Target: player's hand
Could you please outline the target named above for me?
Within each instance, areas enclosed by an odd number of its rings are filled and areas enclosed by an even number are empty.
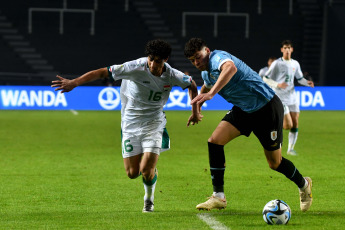
[[[58,75],[57,76],[57,77],[59,80],[52,81],[52,83],[51,87],[58,87],[54,90],[56,91],[61,90],[61,93],[68,92],[69,92],[74,89],[78,85],[73,81],[75,80],[70,80],[62,77]]]
[[[199,123],[198,122],[202,121],[203,115],[200,113],[196,113],[198,114],[192,114],[189,118],[187,123],[187,127],[191,126],[190,125],[190,124],[194,125]]]
[[[204,93],[197,95],[191,102],[191,104],[193,104],[197,103],[198,105],[204,103],[204,102],[213,98],[213,95],[212,95],[208,93]]]
[[[281,83],[280,83],[276,86],[279,88],[284,89],[289,85],[285,82]]]
[[[309,80],[308,81],[308,85],[313,88],[314,88],[314,82]]]

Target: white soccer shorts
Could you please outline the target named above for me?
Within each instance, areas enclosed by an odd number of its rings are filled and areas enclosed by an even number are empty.
[[[294,112],[299,113],[300,111],[298,103],[294,103],[296,104],[288,105],[284,105],[284,115],[291,113],[289,112]]]
[[[122,154],[123,158],[131,157],[146,152],[151,152],[159,155],[162,152],[170,149],[170,141],[166,128],[165,130],[166,120],[162,120],[148,121],[139,123],[131,124],[122,123]]]

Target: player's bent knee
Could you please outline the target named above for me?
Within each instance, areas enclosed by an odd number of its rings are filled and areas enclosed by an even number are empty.
[[[288,123],[289,124],[284,124],[283,127],[283,129],[288,130],[289,130],[294,126],[292,124]]]
[[[148,179],[149,180],[153,178],[155,173],[155,166],[149,165],[145,165],[144,167],[144,164],[141,168],[141,170],[140,170],[144,179]]]
[[[131,179],[133,179],[137,178],[140,174],[141,173],[137,170],[133,170],[129,169],[130,170],[126,170],[127,176]]]
[[[221,145],[223,144],[219,143],[221,142],[211,136],[208,140],[208,142],[214,144]]]
[[[277,161],[268,161],[269,166],[272,170],[276,170],[279,166],[281,162],[281,160]]]
[[[144,180],[149,181],[153,179],[154,177],[154,169],[153,171],[149,170],[148,171],[144,171],[143,170],[142,175],[144,179]]]

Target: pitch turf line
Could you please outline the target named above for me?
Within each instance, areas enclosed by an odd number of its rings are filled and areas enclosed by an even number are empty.
[[[211,229],[218,230],[230,230],[230,228],[229,228],[220,222],[218,221],[208,213],[204,213],[202,214],[197,214],[198,218],[199,218],[207,224]]]
[[[70,112],[74,115],[78,115],[79,114],[76,110],[72,109],[70,109]]]

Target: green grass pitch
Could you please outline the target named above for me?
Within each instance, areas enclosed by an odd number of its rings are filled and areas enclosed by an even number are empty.
[[[0,179],[1,183],[0,198],[0,229],[203,229],[212,229],[197,216],[200,212],[194,207],[211,195],[212,189],[208,163],[207,139],[226,112],[222,111],[203,111],[204,119],[200,124],[186,128],[186,122],[190,111],[167,111],[167,127],[171,140],[171,150],[161,154],[158,164],[159,174],[155,198],[155,213],[142,213],[144,191],[141,178],[133,180],[127,178],[123,165],[120,144],[120,111],[79,111],[78,116],[68,111],[1,111],[0,149]],[[284,131],[283,155],[293,161],[302,174],[313,178],[313,191],[314,201],[310,210],[304,213],[299,210],[299,199],[297,187],[282,175],[268,168],[261,145],[253,134],[248,138],[241,136],[225,146],[227,165],[225,176],[225,190],[229,206],[224,210],[208,212],[212,217],[231,229],[345,229],[345,179],[345,111],[302,111],[300,116],[299,137],[295,148],[299,155],[294,157],[286,154],[288,132]],[[268,226],[263,220],[261,213],[265,204],[271,199],[281,199],[288,203],[292,211],[292,217],[287,226]]]

